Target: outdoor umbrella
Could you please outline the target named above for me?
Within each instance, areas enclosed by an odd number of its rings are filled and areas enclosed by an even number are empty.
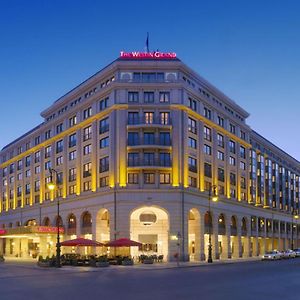
[[[138,246],[142,246],[142,243],[138,242],[125,238],[121,238],[116,240],[106,243],[107,248],[108,247],[127,247]]]
[[[103,246],[105,245],[101,243],[96,241],[82,238],[76,238],[78,239],[68,240],[60,243],[61,246],[94,246]]]

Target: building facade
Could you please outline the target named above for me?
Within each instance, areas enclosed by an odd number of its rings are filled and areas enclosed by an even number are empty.
[[[177,252],[182,260],[207,260],[208,234],[212,235],[213,259],[224,259],[257,256],[268,250],[275,249],[284,250],[298,244],[300,228],[295,217],[299,214],[299,185],[300,163],[254,131],[245,122],[249,115],[246,111],[179,60],[174,53],[122,53],[119,58],[56,101],[40,114],[44,119],[41,124],[2,149],[0,153],[0,252],[7,256],[26,257],[45,256],[55,254],[56,233],[55,226],[61,224],[61,240],[82,236],[104,242],[117,238],[126,237],[142,242],[143,248],[131,248],[131,255],[136,256],[142,253],[162,255],[166,261],[173,260]],[[49,190],[47,184],[50,180],[49,167],[57,171],[56,191]],[[214,186],[219,201],[212,203],[209,211],[210,192]],[[57,198],[60,202],[60,216],[57,215]]]

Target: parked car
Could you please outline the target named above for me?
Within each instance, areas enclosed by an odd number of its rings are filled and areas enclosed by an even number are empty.
[[[289,249],[283,252],[284,255],[283,258],[287,259],[291,258],[295,258],[296,256],[296,254],[293,250]]]
[[[263,255],[262,256],[262,260],[276,260],[281,259],[281,253],[278,251],[274,250],[272,251],[268,251]]]
[[[296,257],[300,257],[300,248],[292,250],[295,252],[296,256]]]

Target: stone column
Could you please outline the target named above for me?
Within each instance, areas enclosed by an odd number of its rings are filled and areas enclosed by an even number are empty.
[[[205,212],[200,212],[199,232],[199,252],[200,260],[203,261],[206,259],[205,254],[205,247],[204,232],[205,224],[204,220],[205,216]]]
[[[213,228],[212,233],[211,239],[212,243],[212,255],[214,259],[219,259],[220,257],[219,251],[218,234],[218,214],[213,214],[212,217]]]

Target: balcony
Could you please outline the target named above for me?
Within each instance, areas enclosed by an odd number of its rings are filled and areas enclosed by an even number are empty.
[[[128,144],[127,148],[134,149],[144,148],[149,149],[157,148],[164,149],[170,149],[172,145],[171,142],[172,141],[167,142],[156,139],[152,141],[146,141],[141,139],[141,140],[136,141],[132,141],[128,140],[127,143]]]
[[[172,123],[170,118],[168,117],[163,118],[163,117],[138,117],[138,118],[127,119],[127,127],[133,128],[138,127],[142,127],[153,128],[157,127],[166,128],[171,128]]]
[[[162,161],[155,159],[153,160],[142,160],[128,161],[128,168],[135,168],[154,169],[158,169],[171,168],[172,166],[172,162],[170,161]]]

